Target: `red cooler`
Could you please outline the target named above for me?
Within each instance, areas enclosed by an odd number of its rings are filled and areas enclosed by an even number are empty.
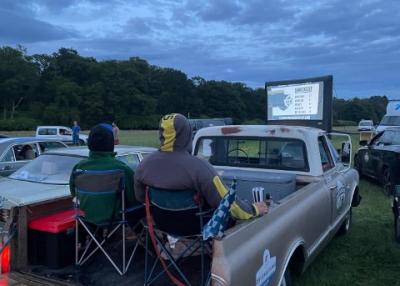
[[[74,263],[75,255],[75,219],[76,211],[74,209],[60,212],[30,221],[29,225],[28,240],[29,262],[34,265],[44,265],[53,269],[61,268]]]

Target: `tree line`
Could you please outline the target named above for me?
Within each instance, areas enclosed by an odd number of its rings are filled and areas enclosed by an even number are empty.
[[[126,60],[111,60],[99,61],[94,58],[81,56],[76,50],[63,48],[52,54],[41,54],[29,55],[21,45],[16,48],[4,46],[0,48],[0,130],[12,130],[33,129],[37,124],[70,125],[73,120],[78,120],[82,128],[87,128],[99,122],[116,121],[122,129],[152,129],[157,128],[160,115],[172,112],[178,112],[193,118],[232,117],[235,123],[264,123],[266,116],[266,97],[264,88],[253,89],[242,83],[222,81],[206,80],[200,77],[189,78],[186,74],[178,70],[151,65],[143,59],[134,56]],[[357,122],[364,117],[378,122],[385,112],[387,101],[386,96],[374,96],[366,99],[334,99],[334,122],[346,124]]]

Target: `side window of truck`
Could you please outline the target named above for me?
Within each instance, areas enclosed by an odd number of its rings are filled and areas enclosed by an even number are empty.
[[[327,144],[326,139],[324,136],[319,136],[318,139],[319,150],[321,159],[322,168],[324,172],[325,172],[333,168],[334,166],[334,164],[330,153],[329,148]]]

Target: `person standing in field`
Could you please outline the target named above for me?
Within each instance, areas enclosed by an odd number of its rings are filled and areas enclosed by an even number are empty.
[[[112,129],[114,137],[114,145],[119,145],[119,129],[115,122],[113,122],[112,125]]]
[[[77,121],[75,121],[73,122],[72,133],[72,141],[73,145],[79,145],[79,140],[80,126],[79,126]]]

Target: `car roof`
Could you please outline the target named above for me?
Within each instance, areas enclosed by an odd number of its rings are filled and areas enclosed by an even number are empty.
[[[50,138],[46,139],[48,138],[29,137],[10,137],[6,138],[0,138],[0,145],[3,144],[8,144],[6,145],[17,143],[36,142],[51,141],[56,142],[60,142],[60,140]]]
[[[227,125],[225,126],[220,126],[208,127],[200,129],[196,134],[195,139],[204,136],[245,136],[243,137],[252,136],[266,136],[270,135],[275,136],[290,137],[302,139],[309,136],[317,136],[323,133],[327,133],[325,131],[317,128],[300,126],[276,125]]]
[[[64,126],[37,126],[37,130],[39,128],[69,128],[70,130],[70,127]]]
[[[72,147],[68,148],[56,149],[46,152],[46,154],[67,155],[73,155],[77,156],[88,157],[89,155],[89,150],[87,146],[80,146],[78,147]],[[114,152],[116,152],[118,156],[119,155],[120,155],[131,152],[146,153],[150,153],[155,151],[158,149],[151,147],[137,146],[119,145],[114,148]]]

